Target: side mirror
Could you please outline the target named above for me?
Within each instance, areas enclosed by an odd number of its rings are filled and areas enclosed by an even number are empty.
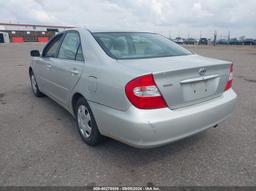
[[[32,50],[30,53],[31,56],[34,57],[40,57],[40,52],[37,50]]]

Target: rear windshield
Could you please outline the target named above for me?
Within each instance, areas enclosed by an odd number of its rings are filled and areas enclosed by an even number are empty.
[[[166,38],[161,35],[153,33],[133,32],[99,32],[95,33],[92,33],[94,37],[99,44],[106,53],[111,57],[117,59],[134,59],[147,58],[168,57],[174,56],[189,55],[193,53],[180,46],[170,40]]]

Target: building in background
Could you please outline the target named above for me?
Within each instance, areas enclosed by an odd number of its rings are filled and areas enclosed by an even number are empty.
[[[67,26],[60,26],[42,25],[22,24],[2,23],[0,23],[0,44],[1,42],[1,36],[3,36],[3,38],[2,42],[8,42],[8,41],[3,39],[7,36],[8,33],[9,41],[10,42],[16,43],[25,42],[46,42],[53,36],[57,33],[63,31],[67,29],[73,28],[75,27]]]

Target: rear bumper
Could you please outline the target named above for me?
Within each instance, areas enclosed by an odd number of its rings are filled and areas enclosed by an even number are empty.
[[[150,148],[160,146],[186,137],[197,133],[215,125],[221,122],[231,114],[235,104],[236,96],[235,92],[231,89],[230,89],[221,96],[212,100],[203,103],[180,109],[175,110],[171,110],[167,108],[152,110],[143,110],[132,107],[127,111],[120,111],[104,106],[95,103],[89,102],[96,119],[97,124],[101,133],[105,135],[138,148]]]

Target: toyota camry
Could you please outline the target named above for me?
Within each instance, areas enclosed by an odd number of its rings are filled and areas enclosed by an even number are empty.
[[[39,97],[46,95],[56,101],[73,115],[77,123],[77,129],[83,141],[89,145],[96,145],[106,136],[138,148],[150,148],[160,146],[192,135],[217,125],[228,117],[232,111],[237,97],[232,88],[233,64],[230,62],[204,57],[191,52],[159,34],[139,31],[125,31],[91,30],[83,28],[69,30],[59,33],[50,40],[44,48],[42,53],[37,50],[31,50],[32,62],[29,69],[32,90],[35,96]]]

